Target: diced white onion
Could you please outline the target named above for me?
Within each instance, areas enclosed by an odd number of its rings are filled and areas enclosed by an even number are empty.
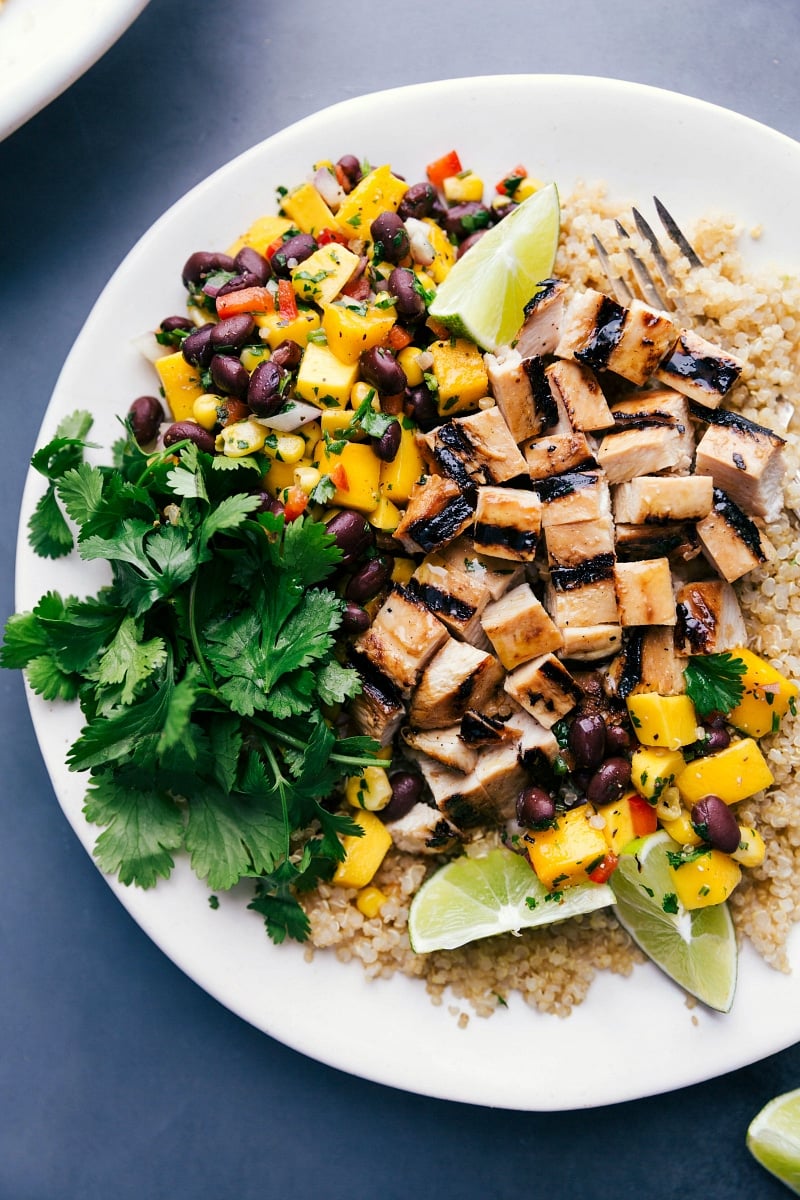
[[[292,400],[277,413],[269,417],[252,418],[263,426],[281,432],[291,432],[319,418],[321,413],[317,407],[301,401]]]
[[[408,218],[405,222],[405,227],[409,237],[410,253],[414,261],[423,266],[428,266],[434,261],[435,252],[428,236],[429,229],[423,222],[415,218]]]
[[[313,181],[315,187],[332,212],[336,212],[345,198],[345,194],[335,177],[328,168],[322,167],[315,173]]]
[[[152,331],[147,331],[131,339],[131,343],[143,356],[148,361],[153,363],[172,352],[173,348],[160,345],[156,340]]]

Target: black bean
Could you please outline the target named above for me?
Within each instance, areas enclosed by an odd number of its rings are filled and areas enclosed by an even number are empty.
[[[612,755],[623,755],[630,750],[632,743],[631,737],[628,731],[624,726],[612,723],[607,726],[606,731],[606,752]]]
[[[341,628],[344,633],[349,634],[356,634],[364,632],[370,627],[370,620],[369,615],[364,608],[357,604],[349,602],[345,606],[342,613]]]
[[[141,445],[147,445],[154,441],[158,433],[159,427],[164,419],[164,412],[160,401],[155,396],[143,395],[133,401],[128,410],[128,423],[135,440]]]
[[[204,368],[208,366],[214,353],[214,348],[211,342],[211,334],[215,327],[213,323],[208,323],[191,332],[184,340],[181,349],[184,359],[191,364]]]
[[[388,395],[397,395],[404,392],[407,385],[407,379],[405,373],[390,350],[383,347],[374,347],[361,353],[360,360],[361,373],[364,380],[374,386],[380,393]]]
[[[237,254],[234,260],[235,269],[240,272],[249,274],[256,277],[262,286],[267,282],[271,274],[270,266],[266,258],[252,247],[244,246]]]
[[[284,505],[278,500],[265,491],[259,491],[254,493],[259,497],[261,502],[259,506],[255,511],[259,513],[272,513],[276,515],[282,514],[284,510]]]
[[[234,272],[235,268],[234,259],[224,253],[199,251],[192,254],[185,263],[182,272],[182,279],[185,286],[201,284],[208,276],[218,271]]]
[[[402,771],[392,774],[389,780],[392,791],[392,796],[389,802],[378,814],[383,821],[395,821],[406,815],[421,799],[423,794],[424,784],[422,777],[414,772]]]
[[[288,278],[295,265],[307,259],[317,248],[317,242],[310,234],[300,233],[288,239],[275,251],[270,260],[271,270],[279,277]]]
[[[379,594],[390,583],[393,564],[392,559],[382,558],[374,558],[363,565],[351,578],[348,582],[345,589],[345,599],[358,604],[364,604]]]
[[[606,727],[603,718],[598,714],[586,714],[575,718],[569,727],[568,744],[578,765],[587,768],[597,768],[604,758],[606,746]]]
[[[397,267],[390,273],[387,283],[389,293],[395,297],[395,308],[400,315],[413,319],[421,318],[426,312],[425,301],[419,291],[416,282],[416,277],[410,269],[402,267]]]
[[[704,797],[695,804],[691,811],[691,821],[699,836],[714,848],[729,854],[734,852],[738,847],[741,835],[736,820],[727,804],[719,797],[712,794]]]
[[[345,181],[345,185],[344,190],[348,192],[359,183],[362,177],[361,165],[357,157],[353,155],[344,155],[337,162],[336,166],[339,167]]]
[[[224,351],[239,353],[251,338],[255,325],[253,317],[248,314],[240,314],[219,321],[212,329],[210,337],[211,344],[215,352]]]
[[[457,258],[459,259],[481,239],[487,231],[486,229],[479,229],[472,233],[459,244],[457,252]]]
[[[242,398],[247,393],[251,377],[238,359],[229,355],[216,354],[212,359],[209,368],[212,379],[216,388],[223,394]]]
[[[442,222],[446,232],[460,238],[468,236],[480,229],[484,229],[493,223],[492,213],[487,207],[479,202],[467,202],[447,209]]]
[[[620,757],[611,757],[604,762],[591,778],[586,792],[588,800],[595,805],[602,805],[610,803],[620,798],[629,786],[631,775],[631,767],[627,759]]]
[[[373,451],[380,460],[386,462],[393,462],[397,455],[401,442],[402,431],[399,421],[394,420],[387,427],[382,436],[370,438]]]
[[[418,426],[424,433],[442,423],[435,398],[424,383],[413,387],[407,387],[404,396],[404,411]]]
[[[164,447],[168,447],[182,441],[187,440],[192,442],[201,450],[210,454],[214,453],[215,447],[215,439],[212,434],[193,421],[186,420],[173,423],[165,432],[163,436]]]
[[[398,216],[404,221],[411,217],[421,219],[430,215],[436,198],[436,191],[429,182],[422,182],[410,186],[405,193],[400,202],[398,209]]]
[[[708,753],[725,749],[729,746],[731,740],[730,735],[725,728],[710,730],[703,746],[703,750]]]
[[[371,527],[363,516],[351,510],[341,510],[326,524],[326,531],[331,535],[342,554],[342,563],[349,566],[374,544],[374,534]]]
[[[161,332],[168,333],[178,330],[182,330],[189,333],[195,329],[193,322],[187,318],[178,315],[166,317],[160,322],[159,329]]]
[[[542,788],[535,786],[530,786],[525,788],[519,793],[516,804],[516,814],[518,823],[525,828],[532,829],[542,829],[551,825],[555,816],[555,802],[552,796]]]
[[[375,257],[393,263],[397,263],[409,254],[409,238],[402,220],[395,211],[387,210],[378,215],[370,224],[370,233],[375,245]]]
[[[290,371],[298,367],[302,359],[303,351],[301,346],[296,342],[291,339],[284,339],[273,351],[270,359],[275,365]]]
[[[249,378],[247,390],[247,404],[258,417],[270,417],[280,410],[284,402],[283,388],[287,373],[280,365],[276,364],[274,357],[258,365]]]
[[[261,286],[261,279],[257,276],[249,272],[243,272],[234,276],[220,287],[213,287],[213,295],[215,299],[241,290],[247,288]]]

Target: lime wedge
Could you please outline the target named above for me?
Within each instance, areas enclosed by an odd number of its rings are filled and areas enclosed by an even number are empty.
[[[551,274],[556,254],[560,228],[559,198],[555,184],[551,183],[536,191],[497,225],[491,228],[452,268],[438,289],[428,312],[456,335],[470,338],[485,350],[493,350],[510,343],[520,329],[524,319],[524,307],[537,290],[537,285]]]
[[[779,1096],[768,1103],[755,1117],[748,1128],[746,1143],[749,1150],[758,1162],[796,1194],[800,1196],[800,1088]]]
[[[445,865],[427,880],[413,899],[409,915],[409,934],[412,947],[417,953],[456,948],[477,939],[530,927],[544,925],[612,904],[615,899],[609,886],[589,883],[575,885],[558,892],[549,892],[540,882],[525,858],[505,848],[495,848],[483,857],[461,857]]]
[[[680,846],[662,830],[630,844],[620,858],[619,866],[611,877],[610,884],[617,900],[615,912],[620,922],[650,959],[685,990],[716,1010],[727,1012],[732,1005],[737,975],[737,949],[734,929],[727,905],[721,904],[691,911],[685,910],[676,897],[667,859],[667,851],[679,851]]]

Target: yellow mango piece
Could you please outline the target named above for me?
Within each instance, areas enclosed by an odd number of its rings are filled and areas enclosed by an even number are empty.
[[[618,854],[637,836],[634,826],[634,822],[628,796],[623,796],[619,800],[603,805],[596,806],[596,811],[605,821],[605,826],[602,831],[605,840],[609,848]]]
[[[686,810],[682,810],[680,816],[672,820],[661,820],[661,826],[673,840],[681,845],[697,846],[703,841],[692,824],[690,816]]]
[[[296,470],[304,468],[312,469],[311,459],[305,458],[295,463],[282,462],[276,459],[272,459],[268,470],[262,481],[265,489],[270,495],[276,498],[286,489],[294,485],[294,476]]]
[[[336,440],[342,432],[350,426],[354,416],[353,410],[348,409],[330,409],[322,412],[320,421],[322,434],[332,439]]]
[[[461,204],[471,202],[479,202],[483,199],[484,183],[482,178],[470,171],[454,176],[446,177],[443,181],[443,189],[445,197],[450,204]]]
[[[291,276],[294,290],[300,301],[312,301],[321,305],[329,304],[335,300],[358,266],[359,258],[347,248],[337,243],[331,243],[319,248],[293,270]]]
[[[306,346],[298,372],[295,388],[296,396],[322,409],[345,407],[358,373],[358,364],[345,364],[325,345],[309,342]]]
[[[731,658],[743,660],[746,668],[742,681],[744,689],[741,702],[729,714],[730,723],[742,732],[757,738],[776,731],[780,728],[781,719],[790,709],[794,710],[796,700],[798,696],[798,686],[764,660],[744,647],[731,650]]]
[[[696,742],[698,722],[692,702],[687,695],[663,696],[656,693],[644,693],[627,697],[628,710],[638,740],[645,745],[674,750]]]
[[[427,237],[433,249],[435,257],[431,263],[426,266],[426,270],[436,284],[441,283],[447,275],[457,259],[457,248],[449,239],[443,229],[432,218],[425,218],[424,223],[428,228]]]
[[[692,761],[677,778],[676,783],[683,800],[689,808],[706,795],[717,795],[729,805],[749,797],[770,785],[775,780],[762,753],[755,741],[749,737],[732,743],[723,750]]]
[[[441,415],[452,415],[458,412],[477,409],[477,401],[488,394],[488,377],[482,354],[475,344],[466,339],[454,338],[433,342],[429,348],[433,358],[432,371],[438,385],[438,408]]]
[[[730,895],[741,879],[741,868],[728,854],[712,849],[676,867],[668,867],[679,900],[687,910],[691,910],[723,903]]]
[[[381,494],[377,506],[369,513],[368,520],[371,525],[382,532],[391,533],[397,528],[402,518],[402,511],[391,501]]]
[[[314,235],[325,229],[336,230],[336,218],[314,185],[309,182],[305,182],[285,196],[281,203],[281,209],[294,225],[303,232]]]
[[[526,176],[519,184],[515,190],[513,198],[514,202],[519,203],[542,188],[544,185],[543,181],[534,177]]]
[[[548,889],[552,889],[587,881],[588,875],[606,855],[608,847],[603,831],[590,824],[589,819],[595,812],[587,803],[558,815],[554,828],[526,833],[523,838],[531,864],[538,878]]]
[[[315,448],[313,466],[317,467],[323,475],[330,475],[338,467],[343,468],[346,484],[337,488],[330,502],[335,505],[369,514],[376,509],[380,501],[379,482],[381,461],[374,452],[370,444],[351,442],[346,444],[339,453],[332,453],[321,440]]]
[[[362,837],[348,835],[341,839],[345,850],[345,859],[339,863],[333,876],[333,882],[340,886],[360,889],[370,884],[392,843],[391,835],[378,817],[369,811],[355,810],[351,813],[353,821],[364,830]]]
[[[364,809],[370,811],[378,811],[386,806],[391,799],[392,791],[387,772],[383,767],[369,766],[364,769],[363,775],[349,777],[345,784],[345,796],[349,804],[355,808]]]
[[[287,339],[293,340],[304,348],[308,343],[309,335],[321,327],[321,317],[316,309],[298,305],[298,318],[288,319],[277,312],[253,315],[256,324],[259,328],[261,338],[266,341],[269,347],[274,350],[282,342]]]
[[[382,907],[388,900],[388,896],[378,888],[373,885],[369,885],[359,890],[356,899],[356,906],[361,913],[369,919],[376,917]]]
[[[187,362],[181,351],[177,352],[157,359],[154,365],[159,377],[167,405],[174,421],[182,421],[193,417],[193,403],[206,392],[200,380],[200,369]]]
[[[347,239],[357,238],[370,241],[370,224],[383,211],[396,211],[403,196],[408,188],[408,184],[392,175],[390,165],[383,165],[368,173],[349,194],[338,210],[337,217],[338,228]]]
[[[227,253],[233,258],[245,246],[251,247],[259,253],[264,255],[269,246],[285,233],[292,228],[292,222],[284,217],[272,215],[265,215],[255,220],[245,233],[228,248]]]
[[[633,754],[631,764],[631,781],[638,793],[648,799],[657,799],[666,788],[673,785],[677,776],[685,767],[686,763],[680,751],[647,746],[638,748]]]
[[[742,866],[750,868],[762,865],[766,855],[766,848],[764,840],[761,835],[754,827],[746,826],[739,826],[740,840],[738,848],[731,854],[732,858]]]
[[[270,357],[270,351],[267,345],[259,346],[248,346],[239,354],[240,361],[247,371],[251,373],[263,362],[268,361]]]
[[[380,486],[382,495],[395,504],[405,505],[408,501],[413,488],[425,471],[424,463],[416,442],[416,428],[410,421],[407,425],[401,418],[401,437],[398,451],[393,461],[382,463],[380,475]]]
[[[395,322],[395,314],[393,306],[387,308],[369,307],[343,302],[326,306],[322,319],[322,327],[326,333],[330,349],[345,363],[356,363],[361,353],[383,343],[386,339]]]
[[[406,584],[412,577],[416,569],[417,564],[414,559],[401,556],[394,557],[394,564],[391,577],[393,583]]]

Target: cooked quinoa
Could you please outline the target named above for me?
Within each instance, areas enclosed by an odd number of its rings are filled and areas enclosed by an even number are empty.
[[[786,438],[785,513],[765,531],[777,551],[773,561],[736,584],[747,626],[749,646],[792,679],[800,680],[800,565],[797,554],[800,505],[800,385],[800,277],[744,268],[742,242],[759,232],[742,230],[730,217],[711,214],[688,231],[705,267],[693,271],[670,243],[667,253],[678,287],[671,293],[684,323],[746,360],[740,380],[725,403]],[[387,978],[396,971],[423,978],[433,1002],[440,1005],[447,995],[468,1003],[479,1016],[487,1016],[516,993],[538,1010],[564,1016],[585,997],[598,969],[628,975],[644,957],[608,910],[534,930],[478,941],[457,950],[418,955],[411,950],[406,929],[411,898],[440,860],[422,860],[391,849],[374,882],[389,897],[378,916],[368,919],[357,909],[356,891],[324,884],[304,901],[311,922],[310,957],[316,949],[332,949],[342,961],[359,960],[370,978]],[[761,742],[776,782],[770,791],[738,805],[737,820],[757,826],[767,843],[764,865],[748,870],[729,902],[739,937],[749,939],[765,961],[778,970],[789,971],[785,945],[793,923],[800,918],[800,799],[796,782],[800,722],[786,718],[779,733]],[[555,272],[578,289],[609,290],[590,240],[595,232],[610,250],[618,244],[613,218],[627,219],[631,206],[610,203],[601,185],[581,186],[562,202],[562,230]],[[620,250],[611,256],[617,274],[628,276],[627,259]],[[466,846],[467,853],[481,853],[494,838],[489,835]],[[633,242],[646,259],[646,243]]]

